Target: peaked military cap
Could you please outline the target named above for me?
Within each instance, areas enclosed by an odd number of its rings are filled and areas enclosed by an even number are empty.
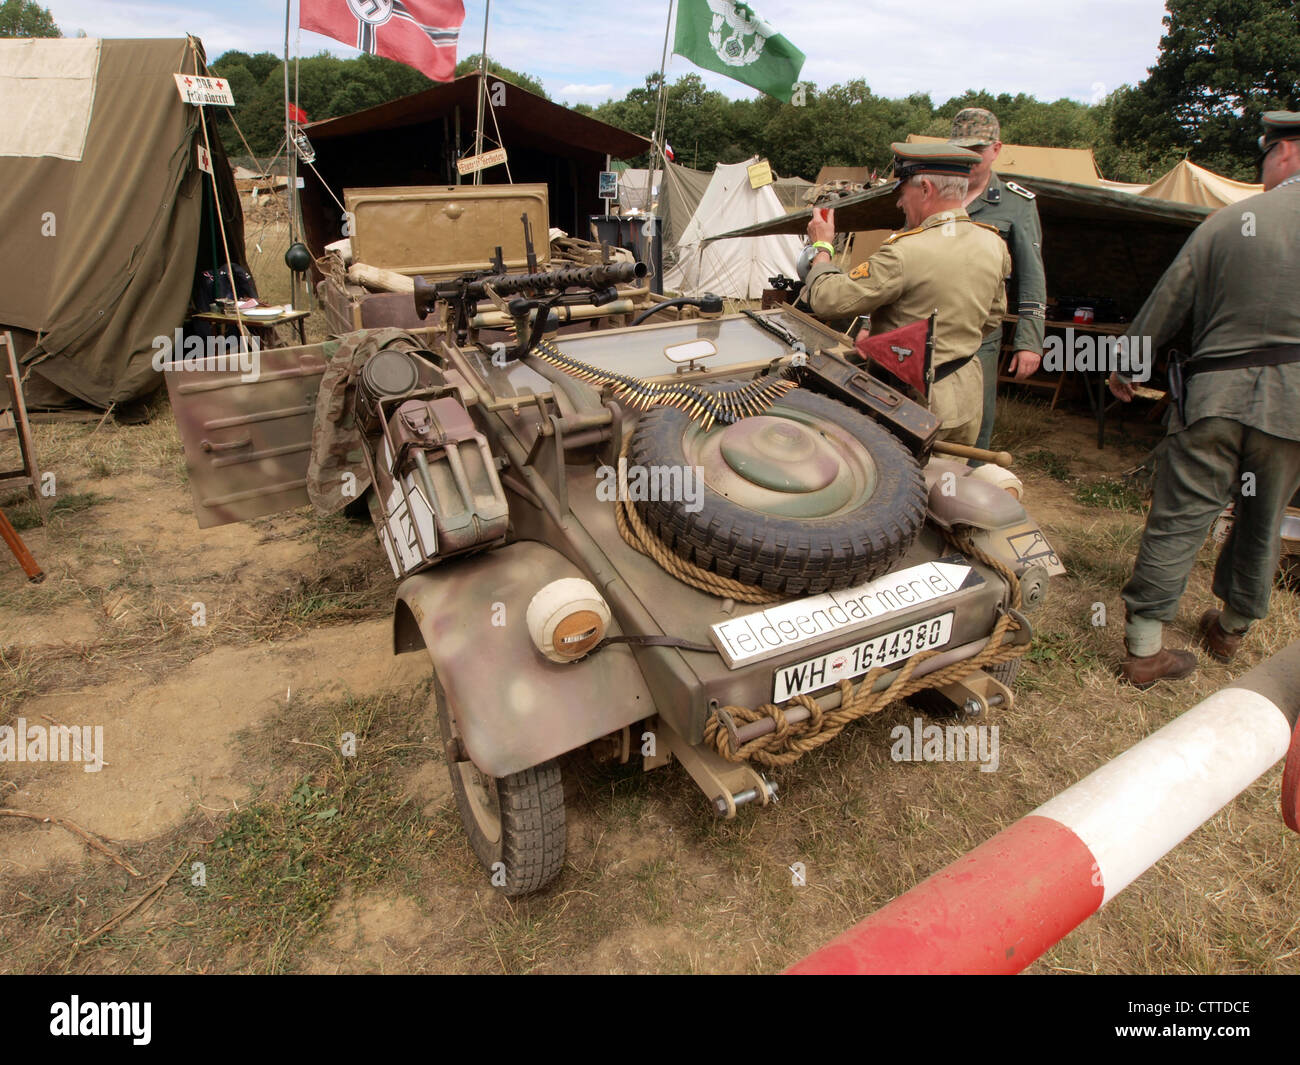
[[[1286,111],[1271,111],[1262,115],[1262,122],[1265,132],[1258,138],[1258,146],[1261,151],[1281,140],[1300,139],[1300,112]]]
[[[954,118],[948,142],[964,148],[989,146],[1000,141],[1000,125],[995,115],[986,109],[972,107],[961,109]]]
[[[946,143],[913,143],[893,142],[890,147],[894,154],[893,173],[897,179],[904,180],[918,174],[954,175],[968,177],[973,166],[980,162],[980,156],[966,149]]]

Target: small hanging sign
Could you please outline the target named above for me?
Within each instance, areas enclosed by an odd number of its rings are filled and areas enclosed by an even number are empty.
[[[197,147],[197,164],[200,170],[211,175],[213,172],[210,154],[207,148],[200,143]]]
[[[478,155],[465,157],[457,160],[457,169],[461,176],[507,162],[507,154],[505,148],[497,148]]]
[[[173,74],[180,97],[186,102],[197,106],[214,105],[233,107],[235,103],[229,82],[224,79],[182,74]]]
[[[769,162],[764,159],[746,168],[752,190],[774,183],[774,179]]]
[[[599,188],[598,195],[600,199],[611,200],[616,199],[618,195],[618,173],[611,171],[602,171],[599,175]]]

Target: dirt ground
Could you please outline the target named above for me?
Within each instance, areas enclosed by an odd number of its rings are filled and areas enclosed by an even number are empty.
[[[0,724],[103,725],[102,770],[54,763],[0,763],[0,807],[56,822],[0,813],[0,972],[777,972],[1300,636],[1297,593],[1279,587],[1271,614],[1230,669],[1204,658],[1194,682],[1139,693],[1116,682],[1124,610],[1118,596],[1142,526],[1141,501],[1121,473],[1139,464],[1158,430],[1134,417],[1099,452],[1087,418],[1008,400],[997,443],[1016,451],[1029,505],[1069,568],[1036,618],[1037,642],[1022,670],[1016,706],[1000,715],[1001,768],[990,774],[964,763],[893,763],[888,731],[916,713],[897,703],[779,775],[781,803],[719,823],[679,765],[648,773],[575,759],[565,765],[570,845],[566,869],[547,891],[518,901],[500,897],[485,882],[462,834],[428,707],[429,670],[423,654],[393,656],[388,619],[394,583],[369,524],[302,511],[200,532],[192,515],[180,446],[164,395],[146,425],[40,424],[36,437],[43,467],[57,474],[57,494],[44,526],[20,496],[1,501],[49,577],[31,586],[14,565],[0,568]],[[1279,769],[1267,775],[1036,965],[1030,971],[1127,973],[1300,972],[1300,841],[1278,819]],[[1191,645],[1195,618],[1208,603],[1209,546],[1198,563],[1172,641]],[[1096,602],[1105,603],[1110,624],[1094,626]],[[345,735],[355,736],[355,757],[339,753]],[[789,870],[797,861],[807,870],[800,886]]]

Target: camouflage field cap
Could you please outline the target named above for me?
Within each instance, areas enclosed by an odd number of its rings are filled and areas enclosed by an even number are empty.
[[[1300,139],[1300,112],[1288,111],[1271,111],[1263,114],[1262,121],[1265,131],[1258,139],[1258,150],[1262,151],[1280,140]]]
[[[973,166],[980,162],[980,158],[976,153],[945,143],[916,143],[895,142],[890,145],[894,154],[893,171],[895,178],[901,181],[917,174],[938,174],[968,177]]]
[[[954,117],[949,142],[964,148],[989,146],[1000,141],[1000,128],[999,121],[993,113],[984,108],[964,108]]]

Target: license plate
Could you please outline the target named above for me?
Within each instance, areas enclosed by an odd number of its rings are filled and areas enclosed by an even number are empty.
[[[775,670],[773,702],[780,703],[800,694],[805,694],[863,675],[873,668],[884,666],[906,659],[917,653],[945,646],[950,641],[954,614],[949,612],[802,662]]]

